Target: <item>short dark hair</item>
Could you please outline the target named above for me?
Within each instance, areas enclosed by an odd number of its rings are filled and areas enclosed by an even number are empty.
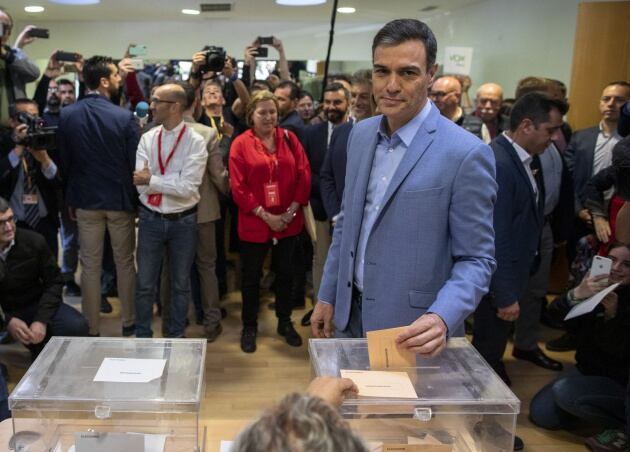
[[[628,81],[620,80],[616,80],[618,81],[613,81],[607,84],[604,88],[606,88],[610,86],[617,86],[615,85],[622,86],[628,88],[630,88],[630,83],[626,82]]]
[[[557,81],[543,77],[529,76],[522,79],[518,82],[515,94],[515,99],[518,100],[525,95],[534,92],[541,92],[550,95],[557,91],[562,92],[562,87]],[[565,100],[560,98],[554,97],[559,103],[557,107],[563,116],[568,112],[569,106]]]
[[[346,82],[350,85],[352,85],[352,77],[348,74],[342,73],[339,73],[335,74],[329,75],[327,79],[331,82],[329,83],[334,83],[335,80],[340,80]]]
[[[185,110],[189,109],[194,103],[196,96],[196,90],[190,83],[182,81],[178,81],[173,83],[173,84],[178,86],[182,88],[184,92],[185,96],[185,103],[182,104]],[[175,95],[179,102],[180,101],[181,93],[176,92]],[[184,98],[181,98],[182,103]]]
[[[85,61],[83,71],[83,75],[84,81],[88,89],[94,90],[99,87],[101,78],[109,78],[112,73],[111,69],[109,66],[115,63],[111,57],[101,56],[94,56]]]
[[[356,71],[353,75],[352,79],[352,84],[359,83],[372,83],[372,71],[369,69],[361,69]]]
[[[554,98],[544,92],[536,91],[524,95],[516,101],[512,107],[510,115],[510,131],[514,132],[524,119],[530,119],[537,128],[540,123],[549,121],[550,111],[555,108],[562,112],[563,105],[566,105],[563,101]]]
[[[342,91],[346,100],[350,100],[350,94],[348,91],[341,83],[337,82],[333,82],[333,83],[328,84],[323,91],[324,94],[328,92],[335,92]]]
[[[293,82],[287,80],[282,82],[277,85],[274,91],[279,89],[290,88],[290,92],[289,97],[290,100],[298,100],[299,98],[299,87]]]
[[[273,89],[270,83],[266,80],[257,79],[253,81],[250,87],[250,93],[253,89],[266,90],[271,92],[274,90]]]
[[[17,115],[17,106],[20,105],[33,105],[37,108],[39,113],[39,106],[37,102],[35,100],[27,98],[17,98],[11,106],[9,110],[10,112],[10,116],[15,119]]]
[[[427,70],[435,64],[437,52],[437,41],[434,34],[427,24],[415,19],[397,19],[389,22],[379,30],[373,40],[372,49],[372,57],[377,47],[382,46],[396,46],[411,40],[417,40],[423,42],[425,49]]]
[[[5,14],[9,19],[9,29],[12,30],[14,23],[12,15],[3,7],[0,7],[0,12]]]
[[[9,203],[5,198],[1,197],[0,198],[0,213],[5,213],[10,207]]]
[[[311,101],[313,100],[313,96],[312,95],[309,91],[305,90],[302,90],[299,92],[298,99],[303,99],[304,97],[308,97],[312,100]]]
[[[57,80],[57,84],[60,85],[72,85],[74,88],[74,82],[71,81],[71,80],[64,78]]]

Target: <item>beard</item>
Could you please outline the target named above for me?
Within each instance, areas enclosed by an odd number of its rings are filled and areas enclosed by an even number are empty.
[[[55,95],[50,95],[52,96],[49,96],[46,102],[47,106],[50,108],[55,109],[59,107],[61,103],[59,97]]]
[[[342,112],[334,110],[329,110],[331,111],[326,111],[325,113],[327,120],[333,123],[337,123],[342,120],[345,115],[346,112]]]

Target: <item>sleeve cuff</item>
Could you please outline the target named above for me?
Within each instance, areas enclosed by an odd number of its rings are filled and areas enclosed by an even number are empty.
[[[42,168],[42,172],[47,179],[50,180],[54,179],[54,178],[57,174],[58,169],[55,163],[51,160],[51,162],[49,166],[45,169]]]
[[[19,164],[20,160],[20,157],[17,156],[15,149],[12,149],[8,155],[8,157],[9,161],[12,167],[12,168],[16,168]]]

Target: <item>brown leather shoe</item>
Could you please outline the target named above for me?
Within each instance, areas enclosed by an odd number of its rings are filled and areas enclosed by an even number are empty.
[[[219,323],[214,329],[210,330],[206,329],[206,338],[208,343],[214,342],[221,334],[223,331],[222,325]]]

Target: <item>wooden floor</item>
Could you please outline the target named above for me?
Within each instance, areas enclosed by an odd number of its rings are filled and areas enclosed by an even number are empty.
[[[257,352],[250,355],[240,352],[240,294],[232,291],[223,305],[228,310],[228,317],[223,321],[224,332],[216,342],[208,345],[206,368],[206,392],[201,417],[203,422],[236,419],[254,419],[264,410],[287,393],[304,390],[311,378],[311,373],[306,344],[299,348],[290,347],[275,332],[276,322],[274,313],[267,308],[270,297],[265,298],[261,308],[258,347]],[[583,438],[568,433],[544,431],[533,426],[527,419],[529,403],[535,392],[558,375],[553,372],[544,370],[526,362],[513,360],[508,349],[506,353],[506,366],[513,382],[513,390],[522,402],[521,413],[518,418],[517,434],[523,439],[526,445],[525,451],[558,452],[584,451]],[[11,390],[24,373],[28,364],[27,355],[18,343],[3,349],[3,357],[9,361],[9,385]],[[114,313],[102,316],[102,335],[120,336],[119,304],[117,299],[110,299],[114,308]],[[305,340],[309,335],[309,329],[299,326],[299,321],[306,310],[298,310],[292,315],[297,327]],[[549,353],[552,357],[565,363],[565,367],[573,364],[573,353]],[[191,324],[186,333],[188,337],[202,337],[202,328],[194,324],[194,316],[191,316]],[[555,331],[546,329],[544,339],[553,338],[559,334]],[[158,317],[154,321],[154,332],[158,335],[160,330]],[[65,301],[78,306],[79,299]]]

